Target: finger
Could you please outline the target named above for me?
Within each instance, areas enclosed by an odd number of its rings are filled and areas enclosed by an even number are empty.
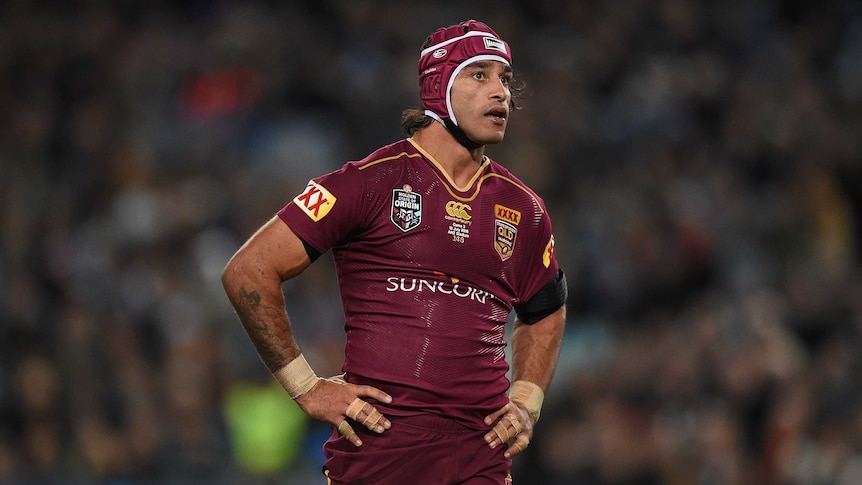
[[[516,436],[520,434],[523,429],[519,419],[513,414],[508,414],[504,417],[510,422],[512,428],[515,430],[512,436]]]
[[[490,426],[493,423],[501,416],[502,416],[510,410],[511,403],[509,403],[504,406],[498,410],[491,414],[485,417],[484,420],[485,424]]]
[[[381,413],[379,418],[377,418],[377,423],[373,430],[380,433],[391,428],[391,422],[384,416]],[[374,411],[379,413],[375,408]]]
[[[503,455],[507,458],[510,458],[524,451],[530,445],[530,438],[523,434],[519,434],[516,439]]]
[[[357,421],[366,403],[357,396],[350,404],[347,408],[344,414],[349,417],[355,421]]]
[[[370,398],[387,404],[392,402],[392,397],[386,393],[372,386],[362,385],[358,386],[357,395]]]
[[[391,428],[391,422],[387,419],[373,406],[357,397],[348,407],[344,414],[355,421],[359,422],[369,429],[378,433],[381,433],[387,429]]]
[[[486,442],[493,448],[501,444],[506,442],[513,437],[519,435],[523,429],[522,425],[516,415],[509,413],[502,417],[492,429],[485,437]],[[512,432],[508,432],[511,428]]]
[[[368,414],[362,422],[362,424],[368,428],[368,429],[378,433],[382,433],[385,429],[389,429],[391,425],[376,408],[372,408],[372,412]]]
[[[490,432],[485,435],[485,440],[492,449],[506,442],[510,437],[508,431],[509,425],[505,423],[508,420],[499,420]]]
[[[346,420],[342,420],[337,427],[338,432],[346,439],[353,444],[358,447],[362,445],[362,440],[358,437],[353,429]]]
[[[492,431],[496,434],[496,436],[501,442],[505,442],[509,439],[508,426],[504,425],[502,421],[494,427]]]

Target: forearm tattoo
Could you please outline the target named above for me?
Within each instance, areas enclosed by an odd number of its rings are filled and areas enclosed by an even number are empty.
[[[290,328],[290,324],[285,311],[283,307],[275,307],[263,303],[260,293],[256,290],[249,291],[242,285],[239,290],[239,297],[236,303],[236,310],[243,325],[265,365],[273,372],[284,366],[298,354],[298,350]]]

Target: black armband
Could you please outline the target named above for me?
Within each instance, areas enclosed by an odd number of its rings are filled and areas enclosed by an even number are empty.
[[[514,306],[515,311],[518,318],[521,322],[528,324],[533,324],[539,321],[555,312],[566,303],[568,294],[566,278],[564,273],[561,268],[556,275],[545,285],[528,301]]]
[[[321,253],[310,245],[304,239],[300,238],[304,248],[311,262],[313,262],[321,256]]]

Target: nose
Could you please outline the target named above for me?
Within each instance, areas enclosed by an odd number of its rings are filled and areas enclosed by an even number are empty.
[[[506,100],[509,95],[509,90],[508,86],[504,83],[502,79],[498,78],[492,83],[492,87],[490,95],[491,99],[498,100]]]

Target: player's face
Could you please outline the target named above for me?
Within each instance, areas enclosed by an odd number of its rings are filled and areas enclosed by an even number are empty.
[[[451,103],[458,124],[471,140],[481,144],[490,144],[499,143],[503,139],[510,111],[511,94],[509,85],[513,75],[510,67],[497,61],[477,61],[463,68],[456,77],[451,89]]]

